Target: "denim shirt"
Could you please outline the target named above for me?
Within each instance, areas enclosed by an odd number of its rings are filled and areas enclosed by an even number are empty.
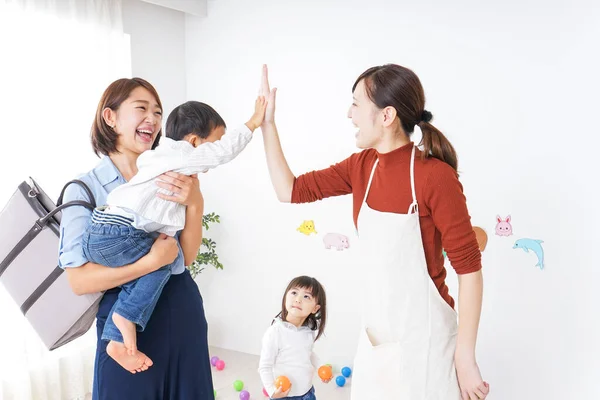
[[[83,233],[91,218],[91,210],[81,206],[73,206],[63,210],[61,219],[59,249],[59,267],[64,268],[80,267],[88,262],[83,253],[81,240]],[[105,156],[93,170],[77,178],[85,183],[93,193],[97,207],[106,204],[108,193],[126,182],[109,157]],[[87,194],[81,186],[72,183],[65,191],[63,203],[75,200],[82,200],[89,201]],[[172,274],[180,274],[186,269],[182,262],[173,268]]]

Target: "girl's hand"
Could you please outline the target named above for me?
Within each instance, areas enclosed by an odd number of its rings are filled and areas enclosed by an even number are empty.
[[[479,368],[475,360],[469,361],[462,361],[459,359],[455,359],[458,380],[461,392],[462,400],[481,400],[485,399],[489,393],[489,385],[482,379]]]
[[[272,399],[276,399],[283,398],[287,397],[289,393],[291,390],[291,385],[290,387],[286,392],[282,392],[282,391],[281,387],[277,388],[276,390],[271,397]]]
[[[170,196],[162,193],[158,193],[157,196],[163,199],[179,203],[189,207],[203,205],[204,200],[201,192],[197,174],[190,176],[170,171],[163,174],[158,177],[159,181],[155,184],[161,188],[174,193]]]

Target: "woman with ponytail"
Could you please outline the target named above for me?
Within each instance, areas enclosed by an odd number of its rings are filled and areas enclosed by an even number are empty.
[[[352,87],[353,99],[348,115],[357,129],[356,144],[362,151],[328,168],[295,176],[290,169],[282,151],[274,118],[276,89],[270,90],[266,67],[263,67],[262,92],[270,98],[262,128],[268,168],[278,199],[283,202],[300,203],[312,202],[333,196],[352,194],[354,222],[359,236],[358,250],[365,273],[360,279],[366,293],[363,300],[365,308],[355,361],[351,392],[353,400],[382,399],[391,398],[413,400],[465,400],[486,399],[490,388],[482,379],[475,357],[476,340],[480,316],[483,289],[480,253],[457,171],[457,154],[448,139],[431,124],[433,114],[425,109],[425,95],[420,80],[413,71],[399,65],[390,64],[370,68],[360,75]],[[459,278],[458,308],[460,320],[455,310],[455,303],[445,282],[446,274],[442,249],[446,252]],[[411,140],[412,133],[420,130],[423,138],[417,147]]]

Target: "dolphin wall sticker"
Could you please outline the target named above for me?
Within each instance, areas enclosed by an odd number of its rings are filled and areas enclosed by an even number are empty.
[[[534,239],[527,238],[523,238],[516,241],[513,246],[513,250],[518,248],[523,249],[526,253],[530,250],[535,253],[538,259],[538,263],[535,266],[540,268],[540,270],[544,269],[544,251],[542,245],[543,241]]]

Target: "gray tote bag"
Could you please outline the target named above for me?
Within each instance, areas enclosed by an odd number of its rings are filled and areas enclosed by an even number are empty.
[[[22,182],[12,196],[0,214],[0,281],[47,348],[53,350],[73,340],[87,332],[94,321],[102,293],[87,294],[79,296],[73,293],[63,270],[58,265],[58,249],[60,230],[61,210],[70,207],[85,207],[93,210],[95,202],[92,192],[83,182],[76,180],[71,181],[65,185],[56,204],[49,198],[33,179],[29,178],[30,182]],[[90,202],[78,200],[62,204],[62,199],[65,189],[72,184],[81,185],[89,197]]]

